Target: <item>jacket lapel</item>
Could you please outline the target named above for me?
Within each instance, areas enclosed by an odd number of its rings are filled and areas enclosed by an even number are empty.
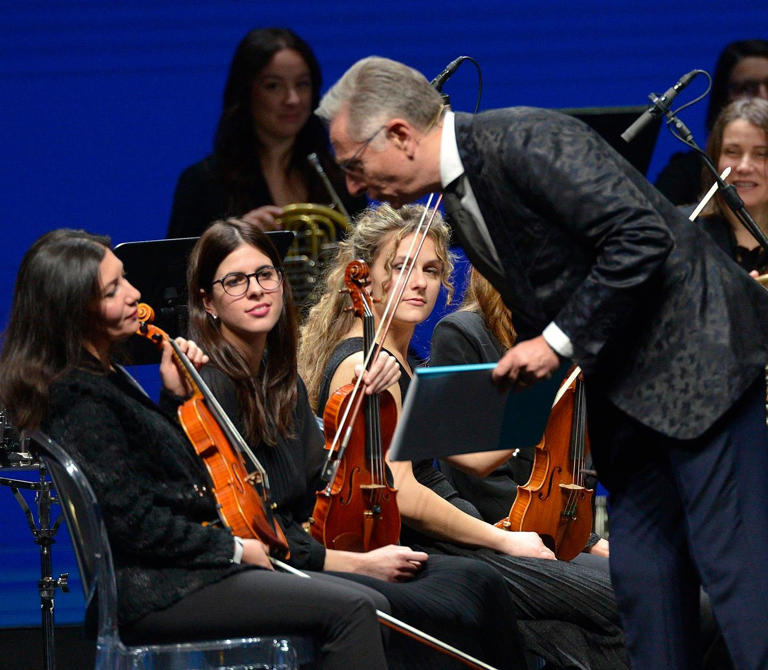
[[[456,137],[460,156],[480,209],[505,273],[505,277],[499,277],[496,273],[490,272],[484,259],[472,258],[478,254],[471,252],[472,240],[460,240],[470,259],[477,268],[499,291],[508,307],[512,310],[516,329],[524,340],[539,335],[548,321],[525,270],[526,265],[519,253],[531,252],[519,247],[516,239],[514,221],[503,195],[511,190],[509,185],[504,183],[503,171],[495,154],[500,152],[493,145],[493,138],[486,138],[474,128],[471,115],[456,113]],[[446,211],[450,217],[455,216],[446,201]],[[458,205],[464,217],[470,216]],[[457,197],[450,207],[459,202]]]

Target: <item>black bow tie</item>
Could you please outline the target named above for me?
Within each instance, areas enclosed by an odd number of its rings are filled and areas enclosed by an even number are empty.
[[[463,174],[457,178],[447,185],[444,189],[444,194],[450,194],[456,196],[460,200],[464,197],[466,193],[465,182],[465,178]]]

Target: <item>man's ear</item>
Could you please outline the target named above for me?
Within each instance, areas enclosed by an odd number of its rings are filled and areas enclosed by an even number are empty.
[[[406,120],[401,118],[394,118],[387,124],[386,131],[387,137],[394,146],[404,151],[409,158],[412,158],[418,143],[416,136],[414,127]]]

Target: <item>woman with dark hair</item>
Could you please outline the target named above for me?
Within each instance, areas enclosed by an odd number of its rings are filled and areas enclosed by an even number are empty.
[[[711,132],[716,119],[720,112],[728,103],[741,98],[757,98],[768,99],[768,41],[761,38],[731,42],[721,52],[715,67],[706,118],[706,129]],[[701,186],[702,162],[697,152],[676,152],[656,179],[655,186],[675,204],[682,205],[696,202],[702,193]],[[704,191],[710,186],[713,180],[710,175]]]
[[[257,539],[236,540],[218,521],[217,505],[205,470],[170,411],[190,391],[172,359],[170,343],[164,343],[160,370],[167,413],[154,404],[112,356],[113,348],[137,331],[139,293],[126,279],[121,262],[110,249],[110,239],[80,231],[61,229],[42,236],[25,255],[18,274],[11,316],[0,356],[0,397],[18,428],[41,428],[68,451],[85,473],[97,497],[111,545],[117,580],[119,633],[122,639],[133,644],[294,633],[314,636],[320,646],[323,668],[387,667],[375,609],[388,608],[387,600],[373,590],[351,589],[346,582],[322,574],[311,580],[272,571],[264,545]],[[180,348],[198,368],[208,359],[192,341],[177,339]]]
[[[731,167],[731,172],[725,181],[734,185],[748,212],[763,232],[768,234],[768,100],[754,98],[737,100],[725,107],[715,121],[707,145],[707,152],[721,173],[727,167]],[[701,225],[725,251],[747,271],[756,275],[768,272],[768,255],[717,193],[699,219]],[[712,181],[704,176],[704,184],[708,186]]]
[[[241,432],[268,474],[277,517],[287,537],[290,550],[289,564],[301,569],[328,571],[381,592],[390,603],[393,615],[497,667],[522,668],[521,647],[517,641],[515,611],[499,575],[487,566],[464,558],[434,556],[402,546],[389,545],[365,553],[326,548],[306,531],[313,509],[325,457],[323,437],[308,402],[307,390],[296,369],[296,328],[292,295],[279,259],[264,233],[235,218],[216,222],[205,231],[191,253],[188,273],[190,329],[212,359],[200,372],[214,395]],[[445,668],[449,660],[399,635],[391,635],[387,659],[396,666]],[[381,353],[362,377],[367,393],[375,393],[396,383],[399,373],[394,357]],[[351,377],[359,375],[362,368],[350,372]]]
[[[331,158],[327,133],[320,121],[313,113],[318,104],[321,85],[320,67],[309,45],[292,31],[281,28],[252,29],[242,40],[235,51],[224,90],[222,110],[215,137],[213,154],[184,170],[178,179],[167,237],[199,236],[214,220],[236,216],[263,229],[273,229],[284,205],[303,202],[330,203],[331,199],[320,178],[307,160],[308,153],[316,153],[323,168],[351,214],[365,207],[366,199],[348,196],[342,174]]]

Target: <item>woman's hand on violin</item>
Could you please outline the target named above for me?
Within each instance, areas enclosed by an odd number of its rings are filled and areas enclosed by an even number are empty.
[[[282,226],[276,219],[283,214],[283,208],[272,205],[267,205],[251,210],[238,218],[262,231],[280,230]]]
[[[363,382],[365,389],[365,394],[370,395],[382,392],[394,384],[399,380],[401,374],[399,365],[395,357],[383,351],[380,351],[368,370],[364,372],[361,363],[355,366],[355,374],[358,378],[362,374]]]
[[[529,557],[543,559],[555,560],[555,555],[550,549],[546,547],[537,533],[525,531],[508,531],[498,529],[503,533],[507,535],[506,540],[502,541],[501,551],[513,556]]]
[[[160,366],[160,374],[164,388],[178,396],[185,397],[192,393],[192,389],[188,385],[185,376],[174,361],[172,347],[168,341],[164,341]],[[190,361],[198,369],[208,362],[209,358],[195,342],[179,337],[175,341],[181,352],[185,354]]]
[[[265,544],[259,540],[254,538],[246,538],[242,539],[243,551],[241,563],[248,564],[257,565],[264,568],[274,570],[270,561],[268,552]]]
[[[541,380],[549,378],[559,366],[560,362],[557,355],[541,335],[535,338],[523,341],[509,349],[499,361],[496,367],[492,372],[492,377],[495,382],[503,382],[521,387],[531,386]]]

